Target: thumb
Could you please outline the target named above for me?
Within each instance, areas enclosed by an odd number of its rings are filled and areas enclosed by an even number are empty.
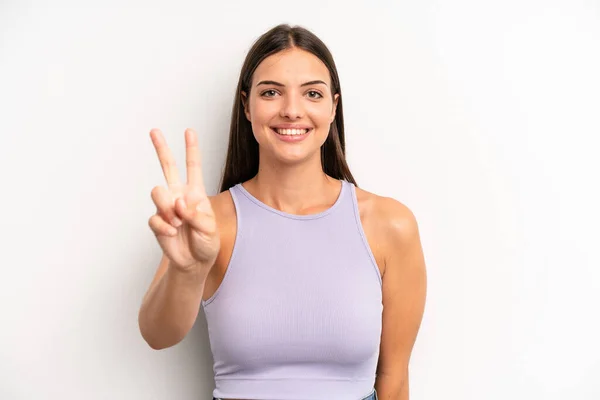
[[[176,200],[175,207],[178,213],[191,228],[202,233],[208,234],[213,233],[215,223],[214,218],[211,214],[206,212],[207,208],[205,202],[209,203],[208,210],[211,210],[210,205],[210,201],[206,198],[200,201],[195,207],[188,204],[183,197]]]

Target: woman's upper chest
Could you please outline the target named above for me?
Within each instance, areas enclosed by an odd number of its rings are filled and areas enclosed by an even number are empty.
[[[228,192],[222,192],[215,198],[210,198],[216,215],[221,241],[221,246],[218,256],[205,284],[203,297],[205,301],[211,298],[222,282],[230,262],[234,248],[238,229],[236,211],[233,200]],[[378,196],[356,188],[356,203],[362,229],[366,240],[377,265],[381,278],[385,273],[385,261],[386,257],[383,242],[386,238],[383,234],[383,226],[385,222],[377,215],[377,204]]]

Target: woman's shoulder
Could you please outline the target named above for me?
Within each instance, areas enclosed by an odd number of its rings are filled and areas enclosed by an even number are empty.
[[[359,212],[364,231],[376,257],[380,265],[385,265],[388,257],[400,246],[412,237],[416,233],[418,233],[418,227],[415,215],[407,205],[398,200],[391,197],[382,196],[357,187],[356,194]]]
[[[391,197],[381,196],[363,189],[356,187],[356,195],[361,216],[364,216],[374,220],[379,223],[386,225],[404,225],[409,224],[416,218],[409,207],[400,201]]]
[[[227,225],[235,221],[236,214],[235,210],[235,206],[229,190],[226,190],[215,195],[209,197],[210,202],[216,217],[218,225],[220,229],[223,225]]]

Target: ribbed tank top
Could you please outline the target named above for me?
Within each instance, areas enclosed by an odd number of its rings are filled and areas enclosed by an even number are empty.
[[[202,303],[206,318],[212,355],[215,384],[213,397],[227,399],[295,400],[348,400],[361,399],[373,391],[379,353],[382,318],[382,282],[380,273],[365,236],[359,215],[355,187],[352,183],[342,180],[341,191],[334,205],[321,213],[309,215],[294,215],[272,208],[254,197],[240,184],[229,189],[236,209],[237,231],[232,254],[222,282],[212,297]]]

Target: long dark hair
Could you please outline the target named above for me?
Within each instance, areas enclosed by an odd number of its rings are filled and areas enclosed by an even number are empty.
[[[356,184],[345,159],[345,143],[341,89],[337,70],[332,55],[324,43],[314,34],[305,28],[297,26],[293,27],[287,24],[281,24],[271,29],[258,38],[249,51],[243,64],[236,90],[231,119],[228,150],[220,186],[220,193],[227,190],[238,183],[244,182],[252,178],[258,173],[259,159],[259,152],[258,143],[253,135],[251,123],[245,116],[241,94],[243,90],[249,97],[253,73],[261,62],[269,56],[284,50],[296,47],[312,53],[324,63],[330,72],[332,87],[332,96],[339,94],[335,118],[330,127],[328,136],[321,148],[321,161],[324,173],[336,179],[343,179]]]

